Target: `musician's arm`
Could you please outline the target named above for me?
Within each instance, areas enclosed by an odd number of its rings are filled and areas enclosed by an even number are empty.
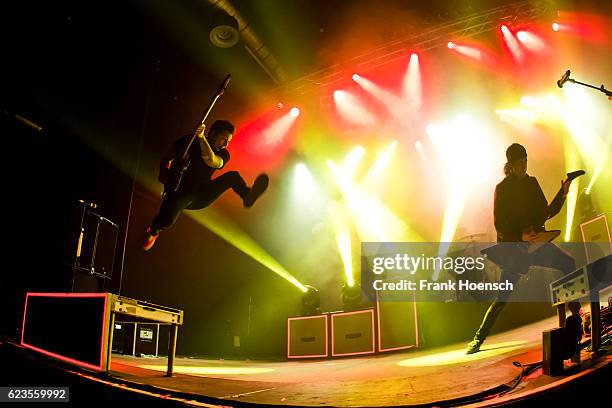
[[[538,179],[533,178],[534,185],[533,190],[534,197],[533,198],[533,206],[534,210],[533,214],[533,218],[531,221],[531,226],[535,229],[541,228],[546,220],[550,217],[549,207],[545,196],[537,180]]]
[[[560,212],[565,201],[566,196],[569,188],[569,182],[562,182],[562,187],[553,199],[548,207],[548,219],[552,218]]]
[[[204,124],[196,130],[200,146],[201,156],[206,165],[212,168],[218,169],[223,167],[224,163],[223,159],[213,151],[205,136],[204,131]]]
[[[494,199],[494,224],[497,231],[503,237],[508,237],[510,232],[510,222],[508,212],[508,204],[509,203],[505,202],[503,194],[499,192],[500,190],[498,186],[495,190]]]
[[[167,182],[168,172],[173,162],[176,158],[176,151],[174,146],[164,154],[160,160],[158,177],[158,181],[164,184]]]

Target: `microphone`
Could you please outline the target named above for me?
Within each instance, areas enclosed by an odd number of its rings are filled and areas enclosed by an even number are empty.
[[[97,204],[92,202],[89,202],[85,200],[79,199],[78,202],[84,206],[93,209],[97,208]]]
[[[570,70],[567,70],[563,75],[560,80],[557,81],[557,84],[559,88],[562,88],[565,83],[569,80],[570,72]]]

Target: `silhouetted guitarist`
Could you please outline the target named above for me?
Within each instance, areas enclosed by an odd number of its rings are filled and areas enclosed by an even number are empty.
[[[537,242],[541,235],[545,235],[544,222],[560,212],[571,182],[580,172],[568,176],[567,180],[563,181],[560,190],[549,205],[536,178],[527,174],[527,151],[522,145],[514,143],[506,151],[507,162],[504,167],[505,179],[496,186],[494,200],[494,222],[497,233],[498,242]],[[569,273],[575,269],[574,259],[553,244],[543,246],[531,254],[524,245],[503,245],[504,257],[498,264],[502,270],[500,282],[508,281],[516,285],[521,275],[525,274],[531,265],[538,265],[550,267]],[[477,332],[468,346],[467,355],[478,351],[510,295],[512,291],[499,291],[494,301],[489,307]],[[545,240],[550,242],[558,232]]]

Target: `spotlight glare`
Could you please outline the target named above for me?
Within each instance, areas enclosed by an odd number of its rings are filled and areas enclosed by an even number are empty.
[[[294,108],[291,108],[290,113],[293,117],[298,117],[300,114],[300,109],[296,107],[292,107]]]
[[[412,53],[410,57],[411,61],[418,62],[418,54],[414,53]]]
[[[502,25],[501,27],[501,31],[506,34],[510,32],[510,31],[506,25]]]
[[[523,31],[519,31],[517,34],[517,39],[518,37],[519,41],[523,42],[527,40],[527,33]]]
[[[450,40],[447,44],[447,46],[449,49],[453,49],[455,46],[455,44],[451,41]]]
[[[352,77],[353,81],[357,81],[361,78],[360,77],[359,75],[355,73],[355,74],[352,75]]]
[[[553,31],[558,32],[560,27],[559,28],[559,24],[556,22],[555,21],[552,25],[552,27]]]

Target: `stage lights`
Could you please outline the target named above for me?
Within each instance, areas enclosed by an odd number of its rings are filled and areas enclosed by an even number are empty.
[[[552,27],[553,31],[558,32],[560,28],[559,24],[556,22],[555,21],[552,25]]]
[[[306,290],[302,296],[302,316],[310,316],[317,315],[321,313],[320,308],[320,295],[318,290],[314,287],[310,285],[305,285]]]

